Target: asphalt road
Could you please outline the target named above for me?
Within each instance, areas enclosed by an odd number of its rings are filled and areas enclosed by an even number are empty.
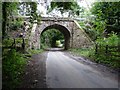
[[[108,76],[104,76],[106,75],[102,73],[104,72],[101,72],[94,68],[88,65],[81,63],[77,61],[72,58],[69,57],[62,52],[58,51],[49,51],[48,54],[46,64],[46,81],[48,88],[118,88],[118,80],[113,76],[112,78],[112,74]],[[97,68],[99,68],[98,66]],[[105,71],[104,73],[106,73]]]

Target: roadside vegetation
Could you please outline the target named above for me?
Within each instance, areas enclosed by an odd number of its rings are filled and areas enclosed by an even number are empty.
[[[40,17],[39,19],[38,16],[36,12],[37,8],[37,4],[34,2],[3,2],[1,3],[0,3],[2,6],[2,14],[3,12],[2,21],[2,41],[2,88],[5,89],[13,90],[13,88],[17,88],[22,81],[21,80],[21,76],[23,75],[24,71],[26,65],[28,60],[30,60],[30,59],[33,54],[37,54],[43,52],[43,50],[29,50],[28,47],[28,40],[23,38],[25,37],[20,33],[23,32],[25,28],[24,27],[24,18],[20,18],[22,17],[18,15],[22,14],[21,15],[31,16],[30,21],[29,21],[31,24],[32,26],[33,20],[37,19],[39,21]],[[26,10],[29,10],[27,11],[24,9],[27,8],[29,7],[30,8]],[[18,14],[18,10],[19,12],[20,14]],[[26,7],[24,8],[22,7]]]
[[[119,15],[120,11],[120,6],[119,8],[120,2],[95,2],[89,10],[84,10],[83,15],[84,16],[80,16],[84,18],[82,21],[79,21],[80,26],[81,26],[94,42],[94,45],[89,48],[72,49],[71,51],[75,52],[85,57],[86,57],[90,58],[98,63],[101,63],[117,69],[119,69],[120,67],[120,52],[119,54],[120,48],[119,49],[120,41],[120,31],[119,33],[120,27],[119,25],[120,23]]]
[[[103,64],[107,66],[111,67],[117,70],[120,68],[120,64],[119,62],[120,58],[119,54],[120,56],[119,51],[119,47],[118,45],[119,39],[118,35],[117,35],[113,33],[114,34],[112,34],[107,38],[100,38],[96,40],[96,44],[95,45],[90,47],[91,48],[82,48],[74,49],[70,49],[68,50],[78,55],[82,56],[86,58],[86,57],[91,60],[101,64]]]
[[[30,50],[26,51],[26,52],[21,49],[17,50],[13,47],[11,48],[4,48],[2,54],[2,72],[3,70],[2,74],[3,78],[2,76],[2,82],[3,80],[2,84],[3,86],[1,87],[9,89],[15,88],[19,86],[21,82],[21,76],[23,75],[24,71],[26,65],[28,60],[30,60],[31,56],[34,54],[38,54],[43,52],[42,48],[41,50]],[[7,45],[3,44],[5,45],[3,46],[9,46]]]
[[[5,54],[1,55],[3,56],[2,59],[3,57],[2,61],[3,59],[2,66],[3,71],[2,74],[3,77],[2,78],[3,83],[2,84],[3,86],[1,87],[9,89],[14,88],[20,84],[20,75],[22,75],[24,68],[25,65],[27,60],[26,60],[25,56],[21,53],[15,51],[17,50],[13,49],[10,49],[12,50],[8,50]]]
[[[5,88],[10,89],[18,87],[22,81],[21,82],[21,78],[24,72],[24,70],[28,60],[30,60],[33,54],[38,54],[43,52],[43,50],[42,49],[38,50],[25,50],[21,47],[22,43],[22,39],[16,39],[16,42],[13,46],[14,40],[12,39],[4,39],[2,43],[2,48],[3,46],[2,53],[2,77],[3,75],[2,80],[2,87]]]

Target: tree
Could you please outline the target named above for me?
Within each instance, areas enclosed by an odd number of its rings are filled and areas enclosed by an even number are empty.
[[[109,33],[113,31],[119,33],[120,28],[119,23],[120,25],[120,16],[119,18],[120,14],[120,9],[119,5],[120,7],[120,2],[98,2],[94,3],[94,4],[91,10],[92,11],[92,15],[93,13],[96,17],[96,22],[101,22],[101,21],[105,23],[104,25],[105,25],[104,31],[107,30],[105,31]]]
[[[18,4],[17,2],[11,2],[13,3],[9,2],[3,2],[2,5],[2,14],[3,12],[2,19],[2,29],[3,35],[2,35],[4,39],[5,34],[6,36],[7,31],[7,27],[9,27],[9,22],[13,20],[13,15],[17,13],[17,10],[18,6],[17,8]]]
[[[20,5],[19,9],[21,9],[19,11],[21,15],[28,16],[30,16],[31,21],[30,19],[31,22],[39,18],[38,17],[36,10],[37,12],[37,2],[21,2]]]
[[[48,29],[47,31],[43,32],[42,36],[41,37],[41,42],[46,45],[51,47],[55,47],[56,41],[57,40],[63,40],[64,39],[64,35],[58,30],[54,29]]]
[[[3,36],[2,34],[3,38],[7,35],[7,33],[9,30],[10,28],[12,31],[13,28],[17,28],[17,24],[19,27],[22,19],[16,19],[15,16],[18,16],[20,14],[23,16],[31,16],[31,22],[37,19],[39,19],[39,18],[36,11],[37,11],[37,3],[35,2],[2,2],[2,15],[3,13],[2,18],[2,30]]]
[[[64,12],[69,12],[69,17],[71,15],[75,16],[73,15],[79,15],[79,14],[83,9],[79,7],[79,4],[78,6],[77,2],[71,0],[68,2],[64,2],[66,1],[60,2],[58,2],[52,1],[50,6],[52,7],[49,8],[49,12],[50,12],[54,9],[55,9],[61,12],[61,14],[66,13]]]

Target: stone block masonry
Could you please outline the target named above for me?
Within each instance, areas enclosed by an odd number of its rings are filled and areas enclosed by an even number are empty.
[[[93,42],[90,38],[80,26],[77,21],[73,20],[74,19],[64,18],[56,18],[42,17],[41,19],[41,23],[39,24],[35,23],[34,22],[33,27],[31,31],[30,42],[29,42],[30,44],[30,48],[39,49],[40,49],[40,38],[42,33],[49,29],[57,29],[62,32],[65,38],[65,49],[74,48],[88,47],[93,44]]]

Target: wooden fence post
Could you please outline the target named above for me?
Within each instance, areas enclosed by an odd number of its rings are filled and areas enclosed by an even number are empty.
[[[98,44],[96,42],[95,47],[95,54],[98,54]]]
[[[22,49],[25,50],[25,42],[24,38],[22,38],[23,42],[22,43]]]
[[[106,49],[105,52],[107,55],[108,51],[108,45],[106,45]]]

